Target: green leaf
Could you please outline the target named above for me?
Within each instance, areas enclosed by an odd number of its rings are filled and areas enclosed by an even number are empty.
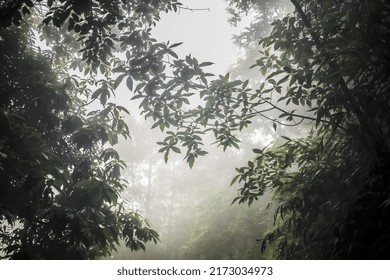
[[[151,129],[153,129],[160,125],[160,121],[155,122],[152,126]]]
[[[192,60],[191,55],[187,55],[185,58],[185,61],[190,65],[192,65]]]
[[[171,147],[171,148],[175,153],[179,153],[180,154],[181,153],[180,149],[174,146]]]
[[[126,80],[126,84],[129,90],[132,91],[133,89],[133,80],[131,76],[129,75],[127,79]]]
[[[211,62],[203,62],[199,64],[199,67],[204,67],[209,66],[215,64]]]
[[[105,105],[107,101],[107,97],[108,97],[106,93],[106,91],[104,91],[100,96],[100,101],[103,106]]]
[[[248,78],[243,84],[242,86],[242,90],[244,90],[247,86],[249,82]]]
[[[177,59],[178,59],[178,55],[176,53],[172,51],[168,51],[168,54]]]
[[[277,75],[284,72],[285,71],[279,70],[274,72],[272,72],[268,77],[267,75],[266,80],[268,80]]]
[[[117,204],[118,198],[118,194],[112,189],[108,188],[105,193],[107,198],[110,203]]]
[[[127,74],[123,74],[119,76],[118,76],[114,83],[114,89],[117,89],[118,85],[119,86],[123,79],[126,75]]]
[[[192,168],[194,164],[195,160],[195,156],[192,154],[190,154],[187,159],[187,161],[189,165],[190,168]]]
[[[101,88],[97,88],[99,89],[95,90],[91,97],[93,99],[94,99],[98,98],[101,93],[102,93],[103,89]]]
[[[235,176],[231,181],[230,185],[233,185],[238,179],[238,177],[239,179],[241,175],[239,174]]]
[[[290,75],[287,75],[285,76],[281,79],[277,81],[277,85],[280,85],[287,81]]]
[[[159,124],[159,127],[162,132],[163,132],[165,128],[165,124],[162,120]]]
[[[182,42],[179,43],[175,43],[168,47],[170,48],[174,48],[181,45],[182,44],[184,43]]]
[[[125,112],[126,114],[130,115],[130,112],[124,107],[119,105],[115,106],[121,111]]]
[[[233,205],[236,201],[241,199],[241,197],[235,197],[232,202],[231,205]],[[239,203],[241,203],[240,201]]]
[[[204,156],[208,154],[208,152],[207,151],[199,150],[197,153],[197,155]]]
[[[169,116],[169,110],[168,106],[164,106],[163,113],[164,114],[164,118],[168,118]]]

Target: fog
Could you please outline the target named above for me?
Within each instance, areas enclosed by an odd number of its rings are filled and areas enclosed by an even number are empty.
[[[258,242],[272,227],[273,219],[273,207],[270,205],[272,194],[266,194],[252,205],[232,203],[237,194],[237,184],[230,186],[231,181],[235,174],[235,168],[244,165],[254,157],[252,149],[265,147],[280,135],[280,127],[276,133],[272,128],[272,123],[259,118],[247,129],[240,133],[240,149],[227,149],[224,153],[221,147],[211,144],[214,140],[205,135],[206,149],[210,154],[197,159],[192,170],[186,163],[182,154],[171,154],[166,164],[161,153],[157,153],[160,147],[156,143],[166,136],[158,129],[150,129],[153,123],[139,116],[136,100],[128,104],[129,97],[122,93],[120,86],[117,100],[131,108],[132,116],[126,116],[132,139],[122,139],[116,148],[122,159],[126,161],[127,167],[122,173],[129,186],[122,196],[129,208],[140,212],[151,224],[152,228],[159,233],[161,242],[155,244],[151,242],[146,244],[146,251],[133,252],[121,245],[111,258],[116,259],[251,259],[268,258],[260,253]],[[214,62],[209,71],[216,74],[232,73],[233,77],[244,79],[250,78],[253,88],[262,80],[258,70],[249,70],[246,61],[258,50],[249,48],[239,48],[233,42],[233,35],[241,32],[245,25],[250,23],[250,16],[235,28],[229,25],[225,1],[183,1],[184,7],[198,10],[182,10],[177,14],[165,15],[156,27],[154,35],[159,41],[184,42],[176,51],[179,56],[192,55],[200,61],[209,61]]]

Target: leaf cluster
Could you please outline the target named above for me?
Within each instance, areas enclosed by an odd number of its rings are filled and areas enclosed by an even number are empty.
[[[120,174],[125,165],[115,150],[107,145],[117,144],[119,134],[128,137],[128,129],[121,119],[120,113],[124,109],[114,104],[108,104],[104,110],[94,111],[87,114],[84,107],[85,103],[78,94],[77,85],[72,78],[61,79],[53,70],[48,59],[34,49],[30,30],[23,23],[21,27],[11,27],[0,30],[1,36],[0,48],[2,52],[0,74],[1,91],[0,108],[0,127],[1,131],[0,148],[0,214],[1,226],[0,230],[1,248],[4,258],[21,259],[93,259],[109,255],[121,239],[125,239],[129,248],[133,250],[143,249],[145,241],[158,241],[158,234],[136,213],[127,211],[119,195],[126,186],[126,182],[122,180]]]
[[[309,112],[304,114],[278,106],[273,108],[281,112],[279,119],[290,121],[297,119],[313,121],[314,128],[307,137],[299,139],[286,138],[269,149],[255,149],[256,158],[245,167],[237,168],[238,175],[232,181],[240,184],[237,202],[250,204],[268,190],[273,190],[277,207],[274,230],[259,243],[263,252],[267,247],[274,252],[275,257],[291,259],[388,258],[387,245],[388,190],[387,159],[389,151],[388,132],[389,121],[387,92],[389,87],[387,60],[389,6],[382,1],[370,4],[353,1],[304,1],[292,1],[295,7],[295,14],[274,22],[272,34],[259,41],[264,50],[254,66],[261,72],[269,86],[261,86],[259,91],[263,94],[283,93],[277,102],[305,106]],[[276,100],[271,97],[267,103]]]

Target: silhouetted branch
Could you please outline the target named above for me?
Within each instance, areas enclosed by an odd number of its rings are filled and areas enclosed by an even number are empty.
[[[184,10],[188,10],[192,12],[197,11],[210,11],[208,12],[212,11],[208,8],[196,8],[182,7],[178,7],[179,11],[183,9]]]

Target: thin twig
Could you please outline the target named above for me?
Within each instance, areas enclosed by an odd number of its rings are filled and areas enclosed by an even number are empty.
[[[182,7],[178,7],[179,11],[182,9],[184,10],[188,10],[192,12],[197,11],[207,11],[211,12],[212,11],[208,8],[196,8]]]

